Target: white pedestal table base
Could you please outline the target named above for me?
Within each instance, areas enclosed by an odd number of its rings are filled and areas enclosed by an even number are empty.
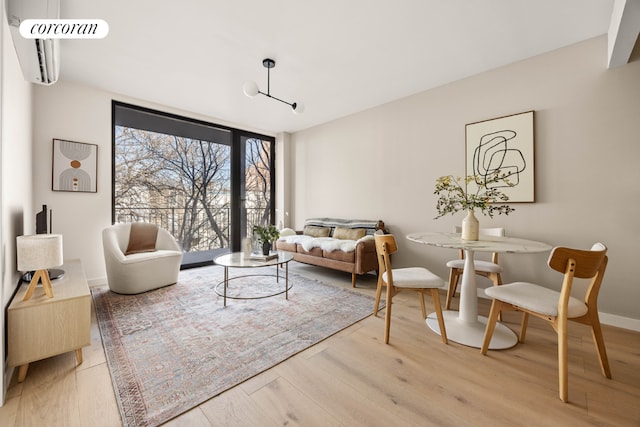
[[[450,310],[445,310],[443,314],[446,331],[448,340],[471,347],[481,348],[487,323],[487,318],[483,316],[478,316],[478,322],[463,322],[459,317],[459,312]],[[498,322],[497,324],[489,346],[490,350],[507,349],[516,345],[518,341],[517,335],[510,329],[504,325]],[[435,312],[428,315],[426,322],[430,329],[440,335],[440,330]]]

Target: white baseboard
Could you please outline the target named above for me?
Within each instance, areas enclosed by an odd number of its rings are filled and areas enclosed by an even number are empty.
[[[640,319],[636,319],[605,313],[599,312],[599,317],[602,324],[618,327],[638,332],[640,332]]]
[[[99,287],[107,284],[107,280],[106,277],[98,277],[100,278],[96,278],[88,280],[88,284],[90,288],[95,287]]]

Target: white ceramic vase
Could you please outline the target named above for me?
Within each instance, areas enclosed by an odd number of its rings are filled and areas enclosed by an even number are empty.
[[[462,222],[462,229],[461,236],[462,240],[475,241],[479,240],[479,220],[475,217],[473,209],[469,209],[467,215]]]

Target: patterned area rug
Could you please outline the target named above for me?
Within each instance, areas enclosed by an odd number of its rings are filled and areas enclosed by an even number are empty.
[[[214,288],[223,278],[223,267],[214,266],[182,271],[176,285],[137,295],[121,295],[110,292],[107,287],[91,289],[107,360],[124,426],[157,426],[273,366],[373,313],[373,298],[348,290],[290,273],[291,288],[288,301],[283,293],[272,297],[255,299],[228,299],[226,308]],[[283,278],[277,285],[274,276],[251,276],[231,280],[229,293],[236,296],[261,296],[285,290]],[[251,269],[250,273],[274,274],[274,270]],[[230,268],[230,277],[249,272]]]

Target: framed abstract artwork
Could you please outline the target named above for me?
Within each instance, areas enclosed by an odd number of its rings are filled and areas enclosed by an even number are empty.
[[[93,144],[82,143],[58,139],[53,139],[52,191],[79,192],[97,192],[97,156],[98,146]]]
[[[475,176],[479,182],[497,172],[505,176],[508,183],[502,182],[490,184],[497,187],[509,197],[509,203],[518,202],[535,202],[534,127],[534,111],[526,112],[469,124],[466,125],[465,140],[465,150],[466,154],[465,171],[467,176]],[[467,191],[474,191],[475,182],[471,182],[467,187]]]

